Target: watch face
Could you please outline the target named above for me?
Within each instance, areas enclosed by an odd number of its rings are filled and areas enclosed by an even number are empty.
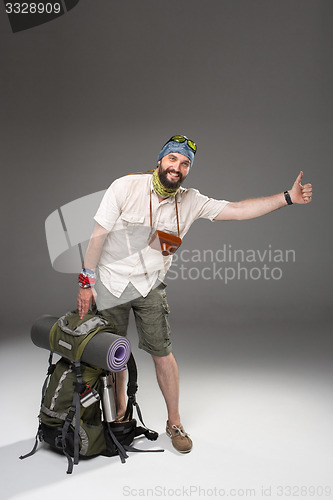
[[[61,16],[74,7],[79,3],[79,0],[64,0],[64,2],[60,0],[37,0],[34,2],[11,0],[13,1],[4,0],[5,7],[12,30],[14,33],[19,31],[26,30],[53,20]],[[65,6],[64,10],[63,3]]]

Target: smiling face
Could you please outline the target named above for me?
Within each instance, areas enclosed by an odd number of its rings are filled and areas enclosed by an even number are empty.
[[[172,189],[177,189],[182,183],[185,179],[188,174],[190,166],[190,160],[186,156],[179,153],[169,153],[161,159],[158,163],[158,172],[160,180],[162,184],[165,188]]]

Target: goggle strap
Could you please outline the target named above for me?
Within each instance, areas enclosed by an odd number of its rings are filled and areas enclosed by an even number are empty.
[[[175,142],[183,143],[187,141],[187,144],[194,153],[196,153],[197,149],[196,144],[191,140],[183,136],[172,136],[165,144],[163,147],[170,142],[174,141]]]

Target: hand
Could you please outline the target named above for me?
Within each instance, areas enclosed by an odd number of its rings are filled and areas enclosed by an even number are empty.
[[[289,192],[292,202],[298,204],[303,204],[310,203],[312,200],[312,185],[310,184],[305,184],[304,187],[301,183],[303,176],[303,171],[300,171],[300,172],[294,183],[292,188]]]
[[[95,299],[97,295],[95,289],[93,288],[81,288],[80,286],[77,298],[77,303],[80,320],[81,319],[85,316],[84,315],[88,313],[90,306],[90,302],[93,306],[95,303]]]

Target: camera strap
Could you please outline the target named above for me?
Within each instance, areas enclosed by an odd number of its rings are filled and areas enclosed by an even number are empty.
[[[177,234],[180,239],[180,233],[179,218],[177,202],[176,197],[177,199],[177,195],[174,197],[175,201],[175,206],[177,225]],[[151,229],[153,228],[152,215],[152,193],[150,188],[150,225]]]
[[[175,201],[175,206],[177,225],[177,234],[180,239],[180,233],[179,218],[177,202],[176,197],[177,199],[177,193],[174,197]],[[153,228],[152,217],[152,202],[151,187],[150,190],[150,225],[151,229]],[[126,175],[150,174],[154,172],[154,170],[149,170],[145,172],[137,172],[128,174]]]

